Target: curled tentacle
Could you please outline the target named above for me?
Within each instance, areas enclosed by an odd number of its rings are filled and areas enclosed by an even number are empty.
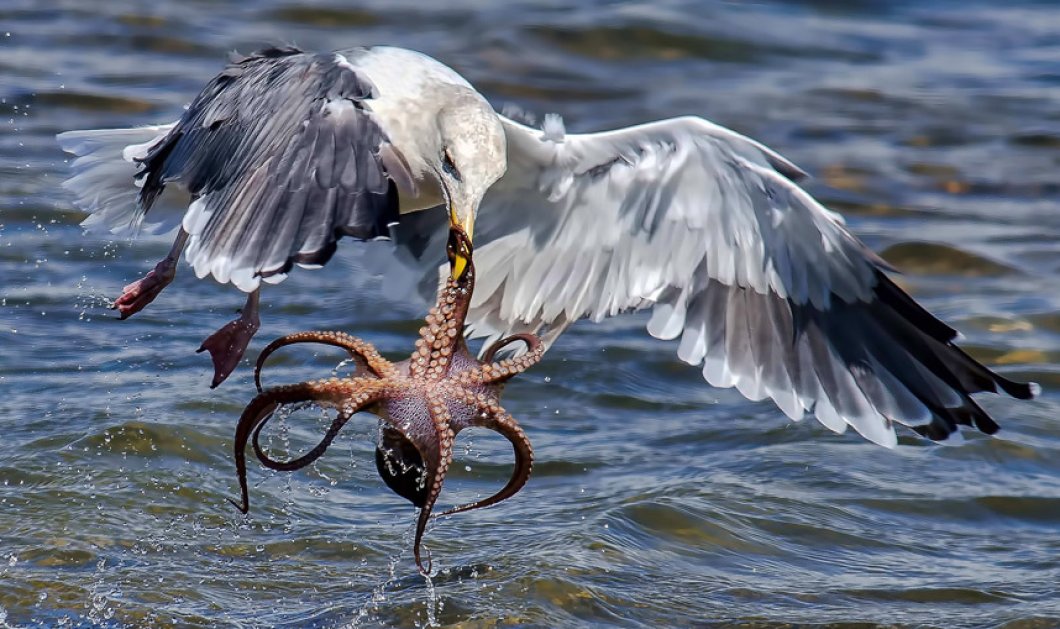
[[[530,368],[541,360],[545,351],[545,346],[537,335],[519,334],[506,338],[499,342],[502,346],[515,340],[522,340],[528,345],[528,351],[519,356],[502,360],[492,364],[494,377],[485,381],[491,383],[501,383]]]
[[[340,411],[334,419],[328,430],[320,442],[307,453],[295,459],[284,461],[273,459],[264,452],[260,445],[260,434],[268,420],[260,422],[254,430],[251,441],[256,455],[261,464],[270,469],[281,471],[295,471],[303,468],[313,463],[323,455],[341,429],[353,415]]]
[[[241,503],[228,499],[244,514],[249,511],[249,504],[245,450],[252,433],[262,424],[266,422],[279,407],[285,404],[293,404],[303,402],[314,402],[321,405],[335,407],[341,404],[350,397],[357,394],[351,391],[372,380],[362,379],[356,379],[345,382],[331,381],[306,382],[272,388],[257,395],[245,408],[237,424],[234,442],[234,453],[241,494]]]
[[[365,382],[363,387],[338,412],[321,441],[307,453],[295,459],[287,461],[279,461],[268,456],[260,446],[260,436],[261,432],[273,414],[267,416],[255,426],[252,435],[252,446],[259,461],[266,467],[280,471],[295,471],[310,465],[324,454],[339,432],[354,414],[364,409],[380,399],[381,388],[373,381],[369,380]]]
[[[300,343],[317,343],[346,349],[352,359],[355,363],[359,372],[365,371],[381,378],[394,374],[394,367],[387,359],[383,358],[373,346],[363,340],[341,332],[325,331],[310,331],[287,335],[273,341],[261,351],[256,363],[254,376],[256,388],[261,392],[262,388],[260,374],[266,360],[273,352],[282,347]]]
[[[477,368],[466,371],[460,377],[461,382],[466,385],[477,384],[501,384],[529,368],[541,360],[545,351],[545,345],[535,334],[522,333],[503,338],[492,345],[485,351],[483,364]],[[519,356],[495,362],[489,362],[500,349],[515,341],[523,341],[528,346],[528,351]]]
[[[521,341],[525,343],[527,347],[527,353],[531,353],[537,351],[542,344],[541,340],[537,335],[529,333],[517,333],[496,341],[485,351],[481,360],[485,363],[492,363],[497,352],[513,342]]]
[[[533,453],[529,439],[512,416],[501,409],[495,409],[485,415],[483,419],[473,425],[491,429],[499,433],[510,441],[513,447],[515,456],[515,466],[511,477],[506,485],[494,495],[479,501],[461,506],[445,511],[441,515],[445,516],[490,506],[498,503],[516,494],[526,483],[531,475],[533,463]]]

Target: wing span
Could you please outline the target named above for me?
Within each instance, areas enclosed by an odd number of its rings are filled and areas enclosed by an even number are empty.
[[[600,319],[631,310],[654,308],[648,331],[659,339],[680,339],[678,357],[702,368],[704,378],[715,387],[734,387],[750,399],[770,398],[793,420],[809,412],[835,432],[851,427],[873,442],[895,446],[895,422],[934,440],[946,440],[965,424],[991,434],[999,428],[969,394],[1001,391],[1018,398],[1032,398],[1037,386],[1012,382],[982,366],[952,343],[957,333],[918,305],[886,276],[887,265],[847,230],[841,217],[823,207],[796,184],[805,174],[782,157],[750,139],[698,118],[688,116],[600,134],[568,135],[538,131],[507,120],[510,171],[485,198],[476,225],[476,264],[480,276],[470,315],[476,334],[497,337],[519,331],[543,332],[549,342],[579,318]],[[437,239],[423,214],[417,249],[424,250],[424,232]]]

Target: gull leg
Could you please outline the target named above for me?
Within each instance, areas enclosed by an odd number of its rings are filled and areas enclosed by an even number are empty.
[[[124,287],[123,292],[113,303],[112,308],[119,311],[120,319],[125,319],[141,310],[154,300],[166,286],[172,282],[175,276],[177,263],[190,235],[181,227],[168,255],[156,265],[154,269],[141,279]]]
[[[260,325],[258,312],[260,289],[255,289],[248,297],[239,317],[225,325],[207,338],[197,352],[209,351],[215,368],[215,372],[210,388],[215,388],[229,376],[242,358],[250,341],[258,330]]]

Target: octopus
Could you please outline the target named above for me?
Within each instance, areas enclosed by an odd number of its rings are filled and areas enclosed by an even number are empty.
[[[419,507],[413,551],[418,570],[426,576],[432,571],[429,550],[425,564],[421,553],[422,539],[452,460],[455,438],[460,431],[471,426],[494,430],[511,442],[515,457],[514,471],[505,486],[492,496],[442,512],[440,517],[494,505],[516,494],[527,483],[533,467],[533,452],[529,439],[514,418],[499,404],[504,383],[541,360],[545,346],[535,334],[517,334],[500,339],[484,350],[481,361],[470,354],[463,333],[475,281],[471,240],[461,228],[452,226],[447,245],[450,275],[440,292],[437,305],[430,310],[410,358],[394,364],[385,358],[370,343],[341,332],[314,331],[289,334],[270,343],[259,355],[254,375],[259,394],[245,407],[236,427],[234,454],[241,494],[241,501],[229,500],[244,514],[249,511],[246,452],[249,441],[259,461],[270,470],[295,471],[310,465],[323,455],[345,424],[357,413],[366,412],[378,416],[381,427],[376,456],[377,471],[390,489]],[[317,343],[346,349],[355,368],[352,377],[324,379],[261,389],[261,371],[266,360],[277,348],[300,343]],[[304,455],[285,461],[272,458],[261,445],[261,432],[281,406],[314,405],[337,412],[321,441]],[[495,361],[498,352],[519,341],[527,346],[523,354]]]

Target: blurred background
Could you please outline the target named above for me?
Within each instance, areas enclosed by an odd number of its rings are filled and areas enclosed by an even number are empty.
[[[825,0],[794,2],[466,0],[436,4],[398,0],[338,2],[171,0],[5,0],[0,7],[0,584],[0,626],[584,626],[795,625],[1053,627],[1060,621],[1060,300],[1060,9],[1052,2]],[[248,367],[211,392],[209,359],[194,350],[243,303],[238,291],[195,279],[183,266],[173,287],[136,317],[119,323],[107,304],[169,250],[166,238],[128,242],[83,235],[70,196],[60,187],[67,165],[52,137],[67,129],[128,126],[172,121],[232,52],[286,42],[317,50],[384,43],[422,50],[459,70],[501,110],[562,114],[570,131],[591,131],[683,114],[699,114],[776,148],[815,176],[808,189],[905,274],[899,280],[918,300],[964,333],[967,351],[1013,378],[1040,381],[1046,392],[1035,402],[979,398],[1004,427],[996,439],[970,433],[962,448],[938,447],[906,434],[893,452],[826,429],[812,419],[791,423],[770,402],[748,403],[733,390],[714,390],[665,343],[647,337],[644,315],[576,325],[538,367],[509,385],[505,405],[526,428],[538,455],[533,480],[518,496],[494,508],[436,522],[426,537],[439,573],[430,585],[417,575],[409,552],[414,509],[381,485],[372,463],[374,421],[353,422],[324,459],[298,474],[275,475],[250,462],[252,513],[244,519],[224,500],[237,492],[231,452],[235,419],[254,391]],[[343,243],[337,262],[266,291],[260,332],[248,356],[278,335],[305,329],[339,329],[363,336],[394,357],[409,351],[423,306],[384,299],[378,280],[357,271],[365,255],[388,255],[386,246]],[[490,493],[507,479],[511,451],[492,435],[467,433],[443,503]],[[326,374],[339,356],[291,350],[266,377],[275,382]],[[318,438],[324,419],[312,414],[291,419],[269,439],[275,451],[299,451]]]

